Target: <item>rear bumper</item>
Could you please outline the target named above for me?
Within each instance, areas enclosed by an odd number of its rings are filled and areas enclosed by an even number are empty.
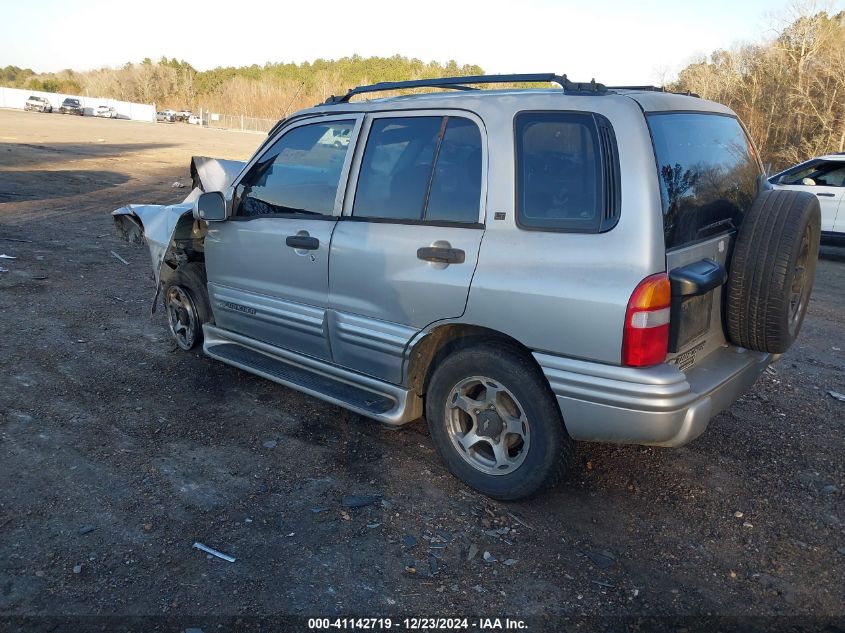
[[[726,408],[751,387],[762,372],[778,356],[732,347],[723,347],[704,358],[685,373],[673,365],[665,364],[642,369],[607,365],[538,353],[534,354],[555,394],[570,436],[577,440],[667,446],[680,446],[691,441],[704,432],[711,418]]]

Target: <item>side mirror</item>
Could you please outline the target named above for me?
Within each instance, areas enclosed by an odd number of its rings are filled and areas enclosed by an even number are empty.
[[[227,206],[222,192],[205,192],[198,197],[194,204],[193,215],[195,219],[200,219],[209,222],[215,222],[224,221],[227,216]]]

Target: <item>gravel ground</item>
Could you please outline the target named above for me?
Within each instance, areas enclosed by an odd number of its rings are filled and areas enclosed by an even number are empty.
[[[359,416],[171,345],[160,314],[150,318],[149,305],[154,290],[147,250],[118,240],[108,213],[126,202],[175,202],[188,193],[171,184],[189,181],[187,168],[191,154],[246,159],[262,136],[167,125],[0,111],[0,253],[15,257],[0,262],[0,356],[0,627],[28,629],[58,616],[159,616],[160,630],[178,630],[196,620],[217,631],[260,614],[282,623],[284,616],[443,616],[482,617],[521,618],[531,630],[560,630],[564,616],[595,627],[609,616],[754,616],[734,622],[820,626],[813,618],[845,618],[845,404],[828,393],[845,393],[845,256],[826,248],[801,338],[791,351],[698,440],[681,449],[581,444],[571,479],[537,500],[510,504],[496,503],[462,486],[439,463],[422,423],[393,432]],[[234,564],[208,557],[191,546],[196,540],[236,557]],[[215,628],[209,616],[229,617]]]

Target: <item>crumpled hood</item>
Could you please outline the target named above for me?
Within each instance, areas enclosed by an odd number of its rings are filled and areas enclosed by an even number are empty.
[[[128,242],[147,245],[150,251],[153,271],[156,282],[157,296],[161,278],[162,269],[168,250],[173,244],[174,233],[181,218],[192,213],[195,201],[201,193],[208,191],[223,191],[230,185],[247,163],[240,161],[224,160],[205,157],[192,157],[190,171],[194,187],[187,197],[180,203],[171,205],[131,204],[114,210],[112,214],[118,234]]]
[[[243,169],[246,163],[242,161],[237,161],[194,156],[191,161],[190,171],[195,190],[199,188],[202,192],[213,191],[223,191],[230,185]]]

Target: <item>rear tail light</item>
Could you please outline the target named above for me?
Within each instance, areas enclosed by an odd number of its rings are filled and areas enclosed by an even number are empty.
[[[634,291],[629,301],[625,319],[622,350],[622,365],[640,367],[658,364],[664,361],[668,352],[671,289],[667,273],[660,273],[645,278]]]

